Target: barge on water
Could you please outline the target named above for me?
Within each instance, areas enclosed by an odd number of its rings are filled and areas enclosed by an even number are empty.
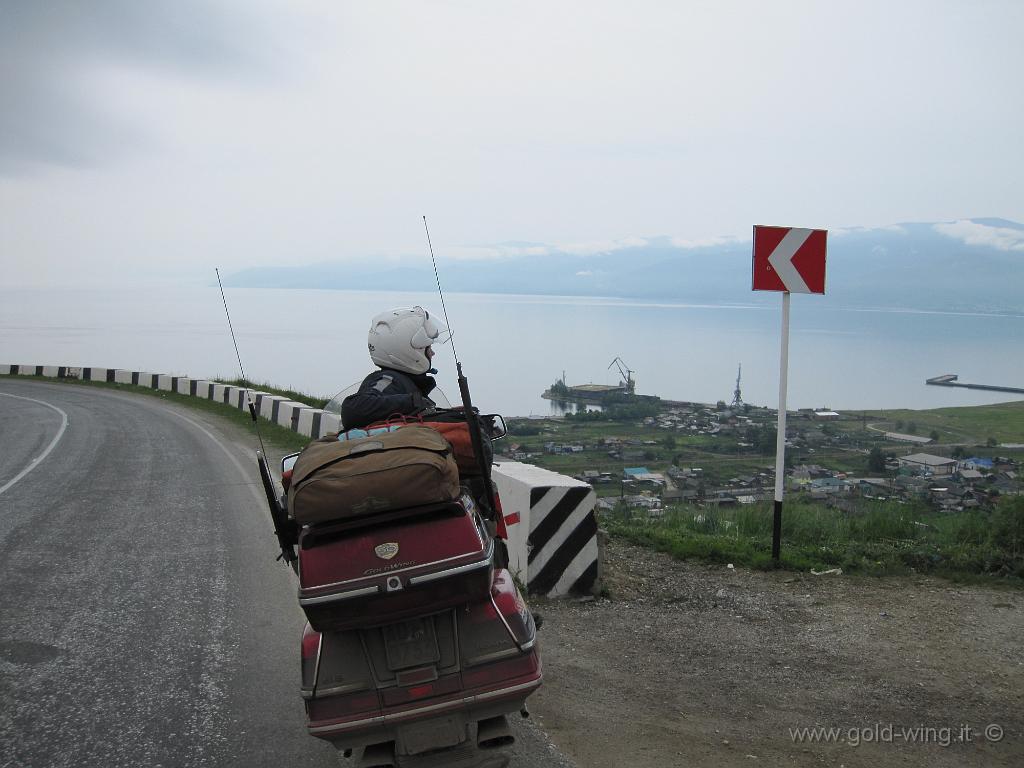
[[[945,374],[927,379],[925,384],[937,386],[956,387],[992,391],[1024,394],[1024,388],[995,385],[964,383],[958,381],[958,375],[954,374]]]

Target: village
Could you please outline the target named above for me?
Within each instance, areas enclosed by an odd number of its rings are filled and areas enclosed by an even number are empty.
[[[559,418],[510,420],[510,436],[500,445],[504,458],[532,463],[576,478],[595,487],[600,511],[623,509],[653,517],[663,516],[667,509],[689,505],[714,508],[770,501],[774,496],[777,411],[740,402],[705,404],[661,401],[643,418],[619,418],[613,406],[604,412],[584,411]],[[805,409],[787,414],[785,497],[811,500],[849,511],[871,502],[922,502],[937,511],[951,512],[990,507],[999,496],[1020,495],[1024,489],[1020,469],[1024,445],[977,434],[937,412],[910,412],[912,420],[879,412],[842,413],[828,409]]]

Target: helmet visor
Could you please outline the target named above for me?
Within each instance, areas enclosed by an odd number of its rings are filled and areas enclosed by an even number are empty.
[[[429,346],[446,343],[450,338],[450,334],[447,328],[438,325],[426,310],[423,310],[423,325],[414,333],[410,343],[413,348],[418,349],[424,349]]]

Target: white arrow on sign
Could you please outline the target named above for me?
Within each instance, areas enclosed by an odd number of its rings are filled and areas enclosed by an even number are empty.
[[[774,269],[785,286],[787,291],[801,293],[811,293],[810,289],[792,262],[792,258],[811,235],[814,230],[799,228],[791,228],[768,258],[768,262]]]

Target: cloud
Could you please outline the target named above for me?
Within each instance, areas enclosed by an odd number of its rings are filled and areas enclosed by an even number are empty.
[[[0,36],[0,103],[0,175],[23,172],[37,165],[92,166],[142,141],[145,133],[128,105],[119,109],[103,91],[103,76],[119,69],[144,70],[153,74],[197,77],[243,69],[255,62],[259,23],[252,23],[253,13],[231,14],[224,0],[158,0],[150,3],[133,0],[42,0],[4,4]],[[243,29],[238,29],[238,18],[248,19]]]
[[[472,261],[477,260],[503,260],[517,258],[524,256],[545,256],[557,252],[557,248],[545,245],[534,244],[526,245],[516,245],[498,244],[483,246],[454,246],[438,248],[438,256],[458,260]]]
[[[563,244],[513,243],[478,246],[455,246],[438,250],[447,257],[465,260],[486,260],[509,259],[530,256],[538,257],[565,254],[577,256],[586,256],[609,253],[630,248],[646,247],[650,242],[647,238],[628,237],[619,239],[580,242]]]
[[[901,225],[894,224],[877,227],[868,227],[860,226],[828,229],[828,233],[829,237],[841,237],[852,234],[862,234],[878,232],[885,232],[899,234],[907,234],[907,230]]]
[[[559,246],[557,250],[568,254],[584,256],[617,251],[626,249],[647,246],[649,241],[645,238],[633,237],[620,239],[574,243]]]
[[[593,271],[589,270],[582,270],[575,273],[576,276],[585,277],[589,277],[594,275]]]
[[[675,237],[671,238],[672,245],[678,248],[689,249],[733,244],[745,241],[740,238],[732,236],[714,236],[710,237],[693,239],[687,239]]]
[[[940,234],[960,241],[968,245],[986,246],[1005,251],[1024,251],[1024,231],[1001,227],[990,226],[967,220],[934,224],[934,230]]]

